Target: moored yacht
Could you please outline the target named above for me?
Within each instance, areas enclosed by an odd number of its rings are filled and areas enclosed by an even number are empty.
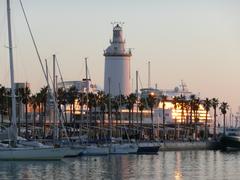
[[[222,136],[220,140],[223,147],[224,148],[239,149],[240,151],[240,128],[226,128],[226,130],[225,135]]]
[[[102,155],[108,155],[109,153],[109,146],[106,144],[107,145],[103,144],[90,144],[86,145],[83,145],[84,149],[85,148],[83,152],[83,155],[93,156]]]
[[[117,143],[115,144],[111,144],[110,147],[110,154],[136,154],[138,150],[138,148],[137,144],[133,143]]]
[[[137,153],[140,154],[157,154],[160,148],[160,144],[156,142],[139,142],[138,145],[138,149]]]

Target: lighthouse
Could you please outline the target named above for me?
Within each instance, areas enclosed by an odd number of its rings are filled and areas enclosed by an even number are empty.
[[[129,95],[130,94],[131,86],[130,64],[131,56],[131,51],[130,49],[126,50],[125,47],[125,41],[123,38],[122,26],[118,24],[115,24],[113,28],[113,37],[111,41],[110,42],[110,46],[104,51],[105,61],[104,83],[104,92],[108,94],[109,92],[114,96],[121,94],[125,95]]]

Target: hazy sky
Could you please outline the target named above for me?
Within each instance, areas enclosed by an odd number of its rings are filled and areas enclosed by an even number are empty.
[[[78,80],[84,76],[84,57],[89,57],[89,67],[92,80],[103,87],[103,79],[104,63],[103,50],[109,45],[109,41],[112,35],[112,27],[110,23],[114,21],[121,21],[125,23],[123,28],[128,47],[133,48],[132,71],[133,79],[136,70],[140,70],[140,76],[143,86],[147,86],[147,61],[151,61],[152,87],[156,82],[160,89],[169,89],[174,87],[184,80],[192,92],[200,93],[201,97],[215,97],[228,102],[235,112],[240,104],[240,13],[240,0],[234,0],[84,0],[23,0],[42,58],[47,58],[50,63],[53,52],[57,55],[65,80]],[[13,26],[16,77],[16,81],[29,81],[35,91],[44,85],[44,79],[21,11],[18,0],[12,0]],[[6,44],[7,46],[6,1],[0,0],[0,83],[6,85],[9,81],[9,71]]]

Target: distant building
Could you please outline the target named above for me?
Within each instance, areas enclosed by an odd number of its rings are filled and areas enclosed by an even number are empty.
[[[88,92],[97,92],[98,90],[97,86],[96,84],[92,84],[91,79],[86,80],[86,79],[81,80],[83,81],[64,81],[63,83],[61,82],[57,84],[57,87],[60,88],[64,87],[68,90],[70,87],[74,86],[76,87],[78,91],[82,92],[86,92],[88,89]]]
[[[139,95],[143,98],[147,98],[149,94],[154,94],[157,98],[161,99],[162,95],[166,96],[165,109],[165,123],[167,124],[171,124],[178,123],[185,123],[190,121],[190,117],[192,117],[192,121],[193,123],[194,121],[194,112],[192,112],[192,116],[191,115],[190,108],[188,109],[184,108],[184,109],[181,108],[181,104],[174,108],[173,99],[175,97],[183,96],[187,99],[185,100],[190,100],[190,97],[193,93],[188,90],[186,85],[182,83],[181,84],[181,85],[172,89],[165,90],[161,89],[162,90],[151,88],[145,88],[141,89],[141,95]],[[162,123],[163,121],[163,104],[160,100],[159,105],[153,109],[154,119],[155,123]],[[206,112],[202,104],[200,104],[196,115],[195,116],[197,116],[198,123],[203,124],[205,123],[206,116]],[[147,123],[151,123],[150,110],[144,110],[144,122]],[[209,113],[208,116],[208,124],[211,124],[212,120],[212,118]]]

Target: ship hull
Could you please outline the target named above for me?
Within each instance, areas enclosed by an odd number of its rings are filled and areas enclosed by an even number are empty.
[[[224,148],[230,148],[239,149],[240,151],[240,136],[223,136],[221,139],[221,143]]]

